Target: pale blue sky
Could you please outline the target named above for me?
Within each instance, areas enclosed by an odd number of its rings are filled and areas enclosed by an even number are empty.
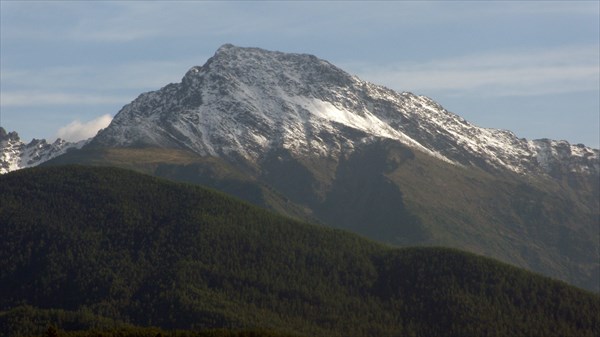
[[[572,1],[426,2],[301,2],[93,1],[89,2],[59,1],[22,2],[0,0],[0,7],[0,105],[2,126],[20,133],[23,138],[55,138],[62,127],[61,136],[73,135],[72,129],[85,128],[86,123],[107,114],[112,116],[142,92],[157,89],[171,82],[178,82],[190,67],[202,64],[224,43],[290,52],[310,53],[327,60],[361,78],[400,91],[408,91],[431,97],[449,110],[480,126],[508,129],[525,138],[553,138],[598,147],[600,122],[600,9],[598,1],[576,2]]]

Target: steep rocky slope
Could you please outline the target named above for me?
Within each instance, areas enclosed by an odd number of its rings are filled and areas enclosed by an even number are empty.
[[[204,66],[192,67],[179,83],[169,85],[159,90],[143,94],[122,109],[109,127],[93,140],[92,144],[110,146],[139,146],[178,147],[188,149],[201,155],[224,156],[240,156],[252,162],[258,161],[273,149],[288,149],[295,156],[337,157],[350,152],[357,146],[377,138],[393,139],[420,151],[453,164],[502,169],[524,174],[545,173],[553,175],[572,172],[597,175],[599,171],[598,150],[580,145],[571,145],[564,141],[540,140],[528,141],[517,137],[509,131],[480,128],[445,109],[429,98],[405,92],[401,93],[360,80],[329,63],[310,55],[273,52],[255,48],[244,48],[224,44]]]
[[[49,143],[45,140],[34,139],[29,143],[24,143],[16,132],[7,133],[5,129],[0,126],[0,174],[2,174],[28,167],[36,166],[42,163],[65,153],[70,149],[79,149],[88,142],[82,141],[75,143],[67,142],[61,139],[57,139],[54,143]]]

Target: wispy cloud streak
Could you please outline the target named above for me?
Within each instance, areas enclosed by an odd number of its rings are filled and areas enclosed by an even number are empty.
[[[472,55],[457,58],[445,59],[424,62],[400,63],[379,65],[351,64],[345,65],[360,76],[370,81],[383,84],[397,90],[442,92],[466,95],[473,95],[473,91],[490,96],[508,96],[512,95],[525,96],[599,90],[600,66],[598,62],[599,51],[597,46],[546,50],[506,52]]]
[[[80,94],[57,92],[32,92],[18,91],[16,92],[2,92],[0,96],[1,102],[1,106],[6,107],[40,106],[53,105],[88,105],[105,104],[126,103],[132,98],[123,96],[88,94]]]
[[[200,57],[197,61],[190,60],[172,61],[154,61],[127,63],[116,65],[90,66],[59,66],[43,68],[34,70],[28,69],[4,69],[0,75],[3,87],[0,104],[4,107],[21,106],[92,104],[126,104],[143,91],[154,90],[158,89],[169,83],[180,81],[187,68],[203,63],[206,58]]]

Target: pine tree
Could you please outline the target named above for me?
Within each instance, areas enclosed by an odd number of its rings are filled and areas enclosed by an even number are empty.
[[[49,325],[46,331],[45,337],[59,337],[58,330],[54,325]]]

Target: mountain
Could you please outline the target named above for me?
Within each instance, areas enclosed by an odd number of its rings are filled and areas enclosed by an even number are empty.
[[[32,167],[56,157],[65,153],[71,149],[78,149],[85,145],[88,141],[82,141],[74,143],[68,142],[58,138],[54,143],[50,144],[45,140],[33,139],[30,143],[26,144],[22,141],[16,132],[7,133],[5,129],[0,126],[0,175],[8,172],[28,167]]]
[[[561,141],[520,139],[508,131],[478,128],[426,97],[397,92],[363,81],[314,56],[224,45],[202,66],[191,68],[180,82],[143,94],[122,109],[108,126],[79,151],[73,151],[49,161],[48,165],[73,163],[120,166],[174,180],[202,184],[233,194],[255,204],[293,217],[353,231],[379,241],[399,246],[442,246],[459,248],[505,261],[595,291],[600,291],[600,190],[598,150]]]
[[[116,328],[123,326],[155,326],[167,329],[258,328],[310,336],[463,336],[468,335],[513,336],[596,336],[600,331],[600,296],[481,256],[445,248],[391,248],[343,231],[308,224],[277,215],[217,192],[188,184],[179,184],[122,169],[64,166],[26,169],[0,176],[0,327],[7,336],[38,335],[51,323],[68,330]],[[96,330],[87,335],[105,335]]]
[[[443,108],[431,99],[405,92],[401,93],[363,81],[312,55],[292,54],[224,45],[202,67],[192,67],[184,76],[181,83],[168,85],[160,90],[143,94],[122,109],[108,128],[92,141],[93,145],[116,146],[150,146],[184,148],[201,155],[241,157],[251,162],[261,161],[271,150],[286,149],[296,156],[338,158],[352,152],[354,148],[377,139],[393,139],[421,152],[458,166],[475,166],[487,169],[502,169],[525,174],[549,174],[553,176],[574,173],[597,175],[600,171],[597,149],[547,139],[530,141],[518,138],[509,131],[479,128]]]

